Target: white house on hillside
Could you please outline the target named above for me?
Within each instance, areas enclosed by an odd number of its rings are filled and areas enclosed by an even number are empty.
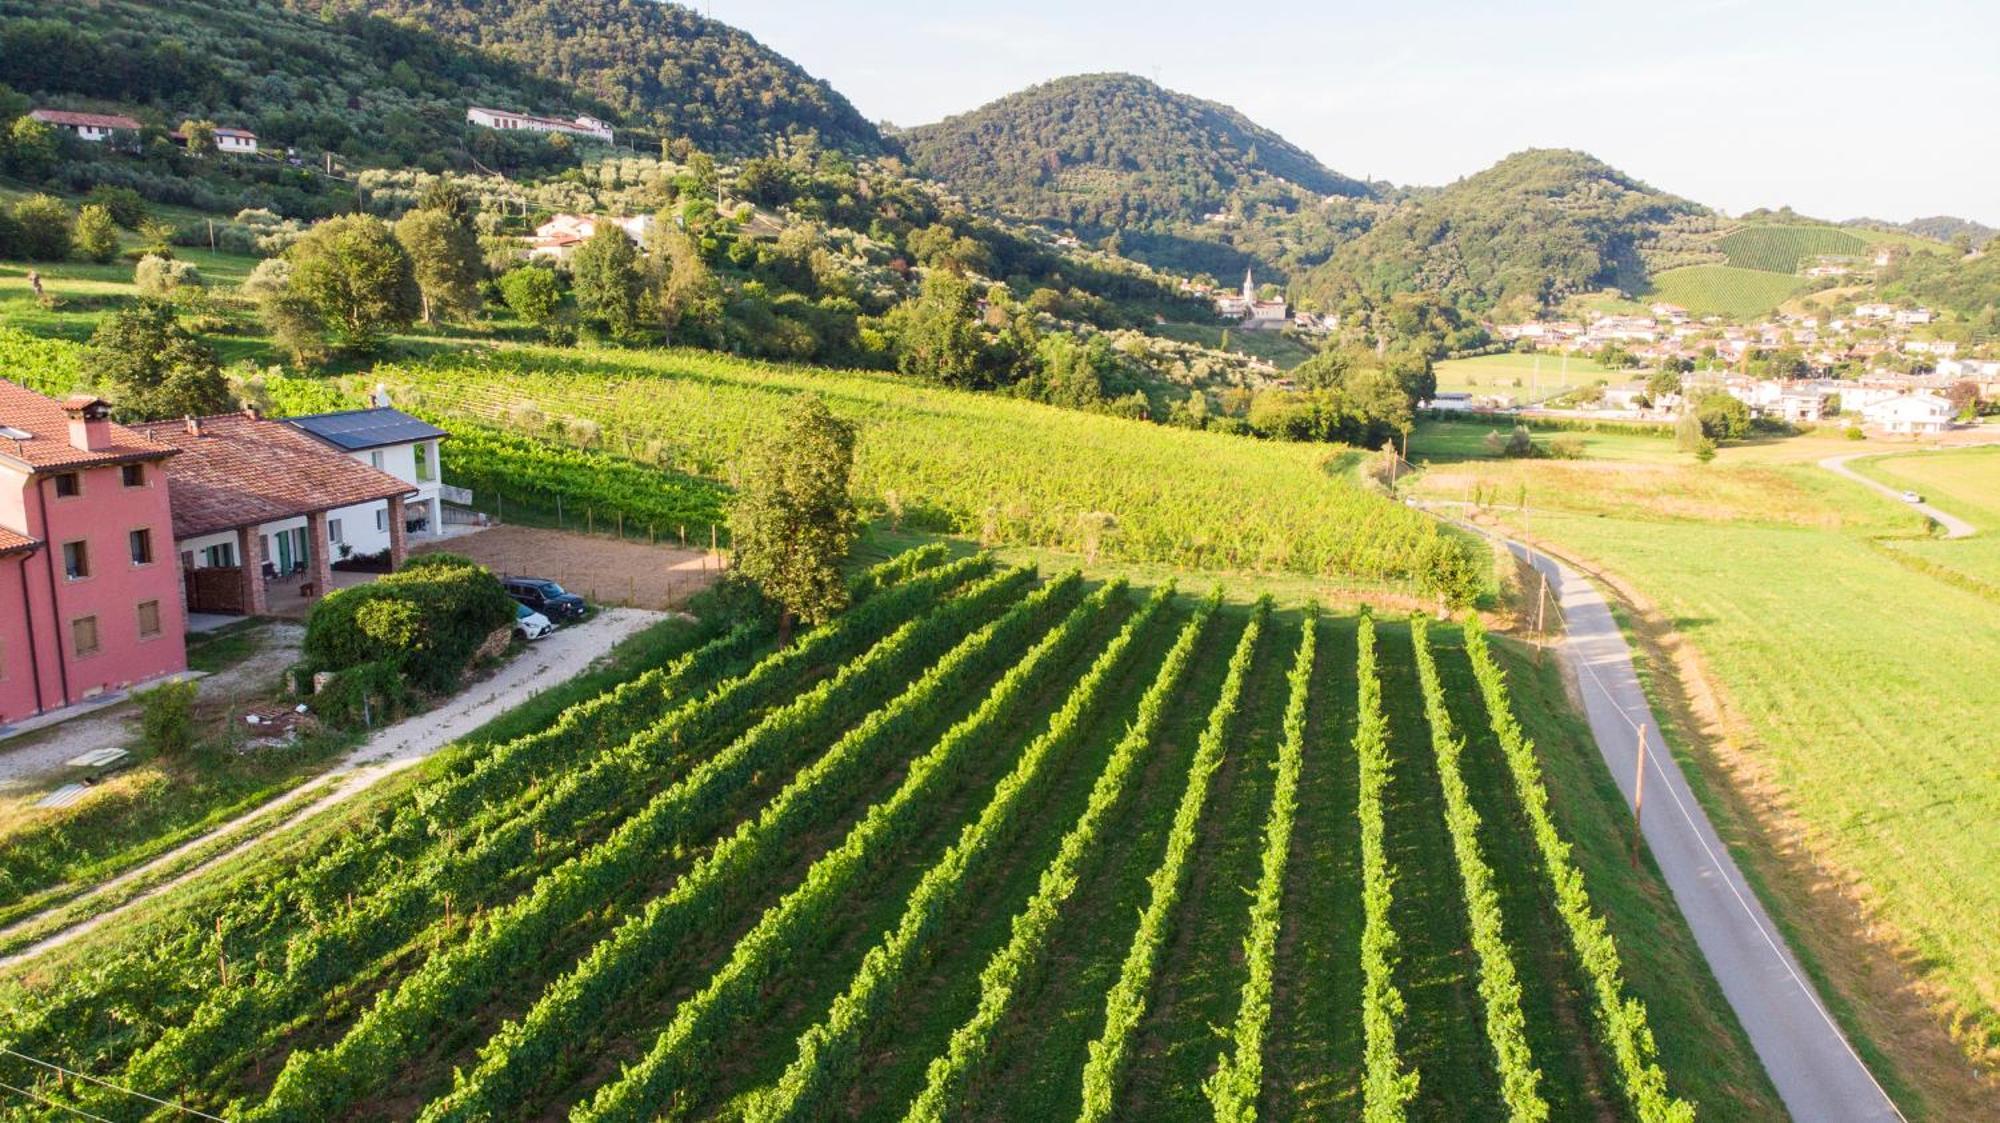
[[[613,129],[608,123],[590,116],[580,115],[572,119],[553,118],[524,112],[473,106],[466,110],[467,123],[498,130],[518,130],[545,133],[558,133],[598,140],[608,145],[613,143]]]
[[[65,130],[86,141],[101,142],[118,132],[138,133],[142,127],[140,122],[128,116],[47,109],[35,109],[29,115],[33,120]]]
[[[222,126],[214,129],[214,143],[219,152],[227,154],[255,155],[258,150],[257,138],[254,132],[242,128]]]
[[[1900,396],[1868,406],[1863,411],[1864,420],[1890,434],[1901,435],[1934,435],[1942,433],[1948,428],[1954,411],[1947,400],[1934,394],[1920,393]]]

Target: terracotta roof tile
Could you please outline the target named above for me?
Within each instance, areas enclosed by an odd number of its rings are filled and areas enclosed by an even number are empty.
[[[0,558],[16,553],[33,551],[41,544],[38,540],[0,526]]]
[[[142,427],[148,436],[181,451],[166,467],[176,540],[408,494],[414,490],[408,483],[330,449],[288,424],[239,413],[198,419],[200,435],[190,432],[187,422],[163,422]]]
[[[72,399],[80,404],[96,402],[89,395],[72,395],[64,404],[0,378],[0,425],[32,434],[32,438],[22,440],[0,435],[0,460],[12,461],[34,472],[85,467],[170,456],[175,452],[172,447],[147,440],[129,427],[111,423],[106,447],[88,452],[70,444],[69,420],[64,408]]]
[[[111,129],[138,130],[142,127],[140,122],[127,116],[47,109],[35,109],[29,115],[36,120],[51,124],[75,127],[79,126]]]

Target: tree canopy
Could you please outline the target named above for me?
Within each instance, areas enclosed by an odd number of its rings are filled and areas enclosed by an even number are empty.
[[[839,569],[858,531],[858,516],[849,489],[855,439],[853,427],[833,415],[820,398],[806,393],[790,404],[779,427],[755,448],[744,484],[730,515],[736,569],[759,586],[783,611],[782,633],[788,637],[792,618],[812,624],[822,622],[846,607],[847,588]]]

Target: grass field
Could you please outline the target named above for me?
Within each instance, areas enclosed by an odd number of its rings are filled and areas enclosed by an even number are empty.
[[[1940,508],[1973,524],[1979,533],[1970,538],[1955,540],[1936,538],[1893,543],[1894,548],[1946,568],[1966,574],[2000,594],[2000,448],[1971,448],[1887,456],[1851,462],[1850,467],[1889,485],[1918,491]]]
[[[1508,352],[1439,362],[1435,366],[1439,391],[1467,391],[1477,396],[1504,395],[1522,402],[1541,400],[1601,380],[1616,382],[1630,372],[1612,371],[1588,357],[1556,354]]]
[[[1696,316],[1721,315],[1745,321],[1766,315],[1802,288],[1805,280],[1795,276],[1721,265],[1696,265],[1663,271],[1651,278],[1651,288],[1641,296],[1643,301],[1665,301],[1683,306]]]
[[[692,660],[619,691],[617,708],[589,701],[504,743],[449,752],[337,829],[177,895],[0,983],[0,1041],[239,1119],[556,1117],[903,1118],[1063,1117],[1091,1103],[1119,1118],[1206,1119],[1220,1056],[1265,1118],[1350,1116],[1363,1107],[1360,815],[1379,798],[1392,883],[1390,984],[1408,1000],[1390,1049],[1417,1081],[1414,1119],[1493,1119],[1507,1115],[1479,981],[1503,959],[1520,973],[1521,1044],[1541,1074],[1534,1095],[1559,1118],[1631,1119],[1627,1069],[1605,1043],[1605,1017],[1538,854],[1520,784],[1547,786],[1553,819],[1623,955],[1613,986],[1648,1009],[1666,1089],[1719,1118],[1769,1118],[1780,1110],[1653,870],[1628,864],[1622,803],[1555,677],[1498,646],[1509,683],[1483,692],[1459,629],[1380,622],[1365,665],[1361,621],[1032,577],[974,556],[907,567],[837,622],[746,671]],[[37,1080],[9,1057],[0,1077],[97,1115],[118,1110],[114,1091]],[[1489,703],[1517,713],[1536,743],[1522,758],[1497,739]],[[1474,954],[1467,907],[1497,910],[1499,941]],[[1358,786],[1358,751],[1383,754],[1387,790]],[[1380,683],[1384,726],[1357,720],[1365,682]],[[1445,806],[1459,797],[1478,815],[1453,846]],[[1491,895],[1469,896],[1469,861],[1488,869]],[[1435,656],[1436,680],[1419,674],[1419,642]],[[1246,889],[1272,904],[1261,929]],[[1272,989],[1246,1008],[1253,975]]]
[[[1312,348],[1292,337],[1276,331],[1246,331],[1199,324],[1169,323],[1152,325],[1147,328],[1148,333],[1183,342],[1197,343],[1207,347],[1220,349],[1223,345],[1223,335],[1227,334],[1228,350],[1242,353],[1271,362],[1281,370],[1290,370],[1316,353]]]
[[[1410,486],[1439,499],[1481,499],[1501,519],[1619,576],[1652,602],[1674,642],[1690,644],[1721,693],[1720,727],[1735,747],[1730,758],[1695,752],[1716,769],[1751,765],[1757,804],[1775,803],[1793,817],[1786,826],[1764,825],[1791,855],[1749,854],[1778,892],[1773,907],[1813,963],[1818,952],[1843,958],[1816,964],[1835,985],[1835,1007],[1909,1098],[1904,1106],[1934,1118],[1962,1117],[1969,1104],[1992,1104],[1966,1059],[2000,1057],[2000,940],[1989,918],[2000,913],[2000,779],[1991,758],[1993,636],[2000,635],[2000,599],[1959,577],[1991,562],[1980,536],[1957,544],[1932,537],[1927,525],[1897,505],[1812,464],[1846,442],[1806,437],[1726,447],[1709,466],[1627,440],[1600,442],[1582,462],[1459,459],[1430,468]],[[1881,1012],[1895,972],[1867,966],[1855,931],[1836,944],[1807,895],[1829,870],[1851,877],[1866,908],[1867,938],[1885,939],[1925,991],[1916,1004],[1922,1033],[1911,1033]],[[1947,502],[1956,497],[1973,521],[1994,518],[1994,457],[1986,450],[1886,457],[1870,470]],[[1788,880],[1788,862],[1804,862],[1802,880]],[[1936,571],[1910,563],[1905,554],[1932,561]]]
[[[1869,243],[1851,233],[1828,226],[1774,225],[1752,225],[1738,228],[1719,239],[1718,246],[1726,255],[1730,267],[1796,275],[1818,255],[1857,256],[1868,252]]]

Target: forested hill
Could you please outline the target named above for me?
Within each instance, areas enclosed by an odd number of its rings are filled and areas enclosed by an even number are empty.
[[[1522,311],[1554,304],[1571,294],[1612,285],[1637,292],[1648,274],[1701,253],[1718,220],[1706,207],[1655,189],[1580,151],[1538,148],[1511,155],[1490,168],[1429,194],[1415,195],[1360,236],[1340,246],[1296,286],[1302,294],[1332,306],[1349,292],[1439,291],[1462,307],[1486,309],[1505,304]]]
[[[826,146],[870,153],[881,151],[881,135],[840,93],[744,32],[679,5],[647,0],[284,0],[290,7],[327,12],[364,12],[431,31],[580,90],[610,105],[630,124],[646,126],[717,152],[750,155],[766,152],[772,138],[811,132]]]
[[[1228,107],[1162,88],[1149,80],[1126,74],[1096,74],[1063,78],[1020,91],[965,114],[910,130],[901,138],[920,170],[961,192],[1019,214],[1094,230],[1159,229],[1175,223],[1199,222],[1204,214],[1226,207],[1238,193],[1270,180],[1282,180],[1317,195],[1368,196],[1369,186],[1327,169],[1308,153]]]

